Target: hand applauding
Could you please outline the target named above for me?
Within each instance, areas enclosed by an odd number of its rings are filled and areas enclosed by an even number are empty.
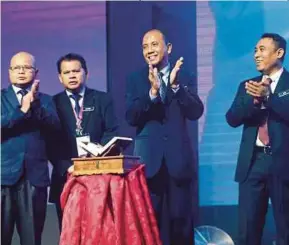
[[[170,74],[170,83],[172,88],[174,88],[178,86],[177,75],[183,63],[183,57],[180,57],[176,63],[174,68],[172,70]]]

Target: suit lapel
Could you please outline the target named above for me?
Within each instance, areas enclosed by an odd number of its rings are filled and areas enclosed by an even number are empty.
[[[94,101],[94,94],[92,89],[86,88],[84,96],[83,107],[83,109],[90,107],[94,107],[96,103]],[[84,110],[83,115],[83,117],[82,126],[84,130],[85,133],[86,131],[85,129],[87,128],[89,120],[90,117],[93,112],[94,111],[86,112]],[[96,110],[96,108],[93,109]]]
[[[141,71],[141,76],[143,79],[143,85],[145,89],[143,90],[145,91],[149,91],[151,87],[151,85],[150,81],[148,77],[149,71],[147,68],[146,68]],[[148,89],[148,90],[146,89],[147,87]]]
[[[70,100],[65,91],[60,95],[59,102],[60,103],[56,106],[59,108],[62,115],[65,120],[65,121],[69,128],[73,133],[75,133],[76,125],[76,121],[75,117]]]
[[[258,76],[255,80],[254,78],[253,81],[256,81],[260,83],[262,82],[263,75],[260,75],[262,76]]]
[[[173,98],[174,94],[174,93],[170,87],[169,88],[169,84],[167,87],[166,96],[166,101],[165,101],[167,105],[168,103],[168,106],[171,102]]]
[[[16,108],[20,106],[19,102],[18,101],[17,97],[11,85],[7,88],[6,97],[7,99],[13,108]]]
[[[289,86],[289,73],[284,69],[283,73],[281,75],[277,85],[275,89],[274,94],[277,94],[283,91],[288,90]]]

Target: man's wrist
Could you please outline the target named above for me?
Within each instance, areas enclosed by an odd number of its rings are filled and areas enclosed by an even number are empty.
[[[20,109],[22,112],[26,114],[29,110],[30,108],[30,106],[22,106]]]
[[[150,91],[150,95],[154,97],[156,97],[158,94],[158,90],[153,88],[151,88]]]
[[[178,89],[180,85],[177,83],[172,83],[171,86],[172,89]]]

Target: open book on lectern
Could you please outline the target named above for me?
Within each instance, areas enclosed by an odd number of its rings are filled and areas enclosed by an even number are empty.
[[[95,157],[105,156],[112,155],[119,155],[133,140],[132,138],[124,137],[113,137],[108,143],[103,146],[99,144],[91,142],[78,142],[78,145],[85,151],[91,155]]]

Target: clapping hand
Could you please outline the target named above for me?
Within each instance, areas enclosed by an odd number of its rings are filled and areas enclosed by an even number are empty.
[[[270,93],[270,85],[268,81],[267,80],[260,82],[258,82],[250,80],[251,81],[249,81],[245,83],[245,87],[247,94],[248,94],[254,97],[254,104],[260,104]]]
[[[38,96],[38,93],[40,81],[39,80],[35,80],[32,85],[31,89],[30,93],[31,92],[32,101],[30,102],[34,101]]]
[[[151,89],[150,91],[153,96],[156,96],[160,88],[160,84],[161,82],[158,74],[158,70],[155,66],[154,69],[151,63],[149,65],[149,75],[148,77],[151,84]]]
[[[183,63],[183,57],[180,57],[177,61],[174,68],[172,70],[170,74],[170,83],[172,88],[174,88],[178,86],[177,75]]]

